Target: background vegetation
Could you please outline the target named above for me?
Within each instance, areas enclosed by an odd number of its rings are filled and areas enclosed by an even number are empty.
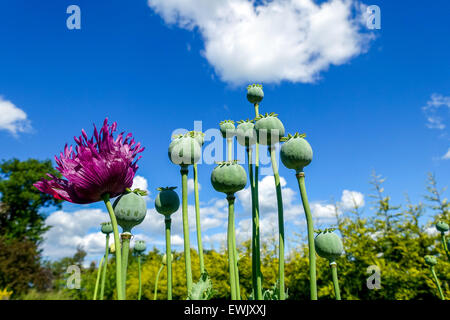
[[[345,254],[337,261],[342,299],[439,299],[436,286],[427,267],[424,263],[423,257],[428,254],[436,255],[438,259],[436,270],[446,299],[450,298],[450,266],[440,241],[440,235],[435,232],[434,225],[439,219],[449,223],[450,204],[443,196],[444,190],[439,190],[434,176],[429,174],[424,201],[413,205],[406,195],[404,205],[393,205],[383,189],[384,179],[374,174],[371,182],[374,192],[371,196],[373,206],[370,212],[364,212],[355,205],[353,209],[336,216],[335,226],[343,238]],[[0,162],[0,299],[92,299],[98,267],[93,263],[87,268],[82,267],[86,252],[79,248],[74,256],[51,262],[43,260],[39,248],[43,233],[49,228],[44,225],[45,217],[41,212],[43,207],[60,206],[59,202],[33,188],[31,184],[48,171],[58,175],[52,168],[51,162],[34,160],[22,161],[14,160]],[[301,235],[297,235],[299,244],[286,258],[286,286],[288,290],[288,299],[309,299],[308,258],[308,249]],[[228,269],[226,252],[211,250],[205,252],[205,266],[212,280],[216,299],[229,299]],[[142,274],[143,286],[142,299],[153,299],[156,274],[161,265],[163,253],[155,249],[142,256]],[[274,237],[263,243],[261,256],[265,290],[272,289],[276,281],[278,263],[276,241]],[[240,283],[243,299],[249,299],[251,292],[251,272],[250,241],[239,246]],[[328,262],[318,257],[317,266],[318,290],[319,299],[335,299]],[[173,299],[186,299],[183,253],[174,253],[173,274]],[[136,299],[138,288],[136,255],[131,253],[127,287],[127,299]],[[105,299],[115,299],[115,265],[113,255],[110,255],[105,291]],[[82,277],[80,289],[67,289],[67,267],[74,264],[80,265]],[[366,269],[372,265],[379,266],[381,273],[381,289],[367,289],[367,279],[370,275]],[[158,300],[167,298],[165,269],[160,275],[157,294]],[[200,278],[198,255],[195,250],[191,250],[194,281]],[[336,205],[336,214],[342,209]]]

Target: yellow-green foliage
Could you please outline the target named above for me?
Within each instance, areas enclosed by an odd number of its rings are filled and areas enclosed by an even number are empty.
[[[0,300],[9,300],[9,299],[12,294],[12,292],[7,290],[5,287],[4,289],[0,289]]]

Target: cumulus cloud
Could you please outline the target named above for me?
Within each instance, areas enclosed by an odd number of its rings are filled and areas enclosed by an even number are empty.
[[[10,132],[13,136],[17,136],[18,133],[30,131],[31,127],[30,122],[27,118],[27,114],[21,109],[17,107],[10,101],[4,100],[0,95],[0,130],[5,130]]]
[[[357,191],[344,190],[341,197],[340,206],[345,210],[349,210],[355,208],[359,208],[363,207],[365,203],[363,194]]]
[[[365,51],[372,36],[362,31],[364,6],[359,6],[356,0],[330,0],[318,3],[312,0],[278,0],[257,2],[253,0],[148,0],[149,7],[163,18],[167,24],[173,24],[188,30],[198,30],[204,41],[204,49],[202,53],[222,80],[235,84],[245,83],[252,81],[273,82],[277,83],[283,80],[295,82],[313,82],[319,77],[319,73],[333,65],[340,65]]]

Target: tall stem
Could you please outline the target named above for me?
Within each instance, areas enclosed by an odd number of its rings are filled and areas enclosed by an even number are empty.
[[[161,265],[156,276],[155,283],[154,296],[154,300],[157,300],[157,294],[158,282],[160,274],[164,266],[162,263]]]
[[[255,214],[254,212],[255,234],[255,240],[259,248],[260,246],[259,211],[259,190],[258,192],[259,186],[259,144],[256,140],[255,147],[255,161],[254,184],[254,206]],[[262,287],[262,275],[260,267],[260,249],[255,250],[257,254],[256,256],[258,268],[257,269],[257,276],[256,280],[257,290],[256,294],[257,300],[263,300]],[[254,106],[255,112],[255,117],[259,117],[259,104],[255,102]]]
[[[182,214],[183,224],[184,246],[185,266],[186,278],[187,294],[189,297],[192,287],[192,271],[191,267],[190,246],[189,234],[188,211],[187,186],[188,166],[181,166],[180,172],[182,176]]]
[[[97,295],[100,279],[101,272],[102,268],[102,265],[104,260],[104,256],[103,256],[98,267],[97,278],[96,277],[96,282],[94,290],[93,300],[97,300]]]
[[[449,261],[450,261],[450,254],[449,249],[447,245],[446,237],[444,232],[441,232],[441,240],[446,254]]]
[[[112,226],[113,226],[114,242],[116,250],[115,249],[116,261],[116,284],[118,300],[124,300],[124,295],[122,281],[122,275],[121,268],[122,262],[121,251],[120,249],[121,247],[119,235],[117,221],[110,201],[109,194],[106,194],[102,196],[109,214]]]
[[[310,292],[311,300],[317,300],[316,270],[316,259],[314,241],[314,229],[312,217],[306,192],[305,183],[305,177],[304,172],[300,171],[296,175],[300,191],[307,224],[308,243],[309,251],[309,262],[310,284]]]
[[[232,228],[233,235],[232,238],[233,244],[234,266],[234,270],[236,289],[236,299],[239,300],[241,299],[240,292],[240,282],[239,278],[238,261],[238,257],[236,239],[235,222],[235,218],[234,213],[233,211]]]
[[[336,262],[332,261],[334,262],[330,262],[330,265],[332,273],[332,278],[334,287],[335,295],[336,300],[341,300],[341,298],[339,286],[337,272],[337,267]]]
[[[138,258],[138,286],[139,284],[138,293],[138,300],[141,300],[142,289],[141,274],[141,256],[139,253]]]
[[[272,166],[274,175],[276,190],[278,213],[279,239],[279,280],[280,300],[285,300],[285,293],[284,270],[284,225],[283,206],[281,188],[280,180],[278,171],[278,167],[276,161],[275,148],[272,144],[270,147],[269,145]]]
[[[231,161],[232,159],[232,150],[233,150],[232,146],[233,138],[226,138],[227,144],[227,150],[228,148],[227,157],[227,161]]]
[[[231,195],[227,195],[228,205],[228,219],[227,242],[227,249],[228,253],[229,273],[230,282],[231,300],[237,300],[236,280],[235,273],[234,252],[233,241],[233,232],[234,210],[234,200],[235,198],[233,194],[229,194]]]
[[[126,285],[127,273],[128,261],[129,251],[130,245],[131,233],[127,232],[125,232],[121,234],[122,240],[122,273],[123,289],[124,299],[126,299]]]
[[[100,297],[100,301],[104,299],[104,291],[106,279],[106,275],[109,255],[109,241],[110,235],[106,233],[105,260],[103,267],[101,283]]]
[[[205,269],[204,268],[204,261],[203,250],[201,232],[200,214],[199,201],[198,177],[197,163],[194,163],[193,167],[194,175],[194,187],[195,203],[196,221],[197,237],[198,249],[199,253],[200,271],[202,273],[204,273]]]
[[[431,266],[430,269],[434,279],[435,283],[437,286],[439,293],[441,299],[444,300],[445,300],[445,298],[442,291],[440,284],[440,283],[437,276],[435,272],[434,266]]]
[[[167,272],[167,298],[168,300],[172,300],[172,274],[171,243],[171,219],[170,217],[166,217],[165,222],[165,226],[166,246],[166,250]]]

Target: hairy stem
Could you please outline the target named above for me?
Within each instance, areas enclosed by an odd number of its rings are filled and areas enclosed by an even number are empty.
[[[335,295],[336,300],[341,300],[341,298],[339,286],[337,272],[337,267],[336,262],[332,261],[330,264],[332,274],[332,278],[334,287]]]
[[[305,178],[304,173],[301,171],[296,173],[296,175],[300,191],[307,224],[308,243],[309,253],[309,262],[310,284],[310,294],[311,300],[317,300],[316,270],[316,259],[314,241],[314,229],[312,217],[309,204],[305,186]]]
[[[183,224],[184,246],[185,268],[186,275],[187,297],[190,293],[192,288],[192,273],[190,251],[189,229],[188,216],[187,181],[188,167],[186,166],[182,166],[180,171],[182,176],[182,214]]]
[[[155,283],[154,296],[154,300],[157,300],[157,294],[158,282],[160,274],[164,266],[162,263],[161,265],[156,276]]]
[[[233,238],[232,240],[233,235],[233,231],[234,209],[234,195],[227,195],[228,205],[228,219],[227,242],[227,247],[228,255],[229,271],[230,283],[231,299],[236,301],[237,297],[236,282],[235,270],[234,255]]]
[[[112,226],[113,226],[114,242],[116,250],[115,249],[116,261],[116,287],[118,300],[124,300],[124,295],[122,281],[122,273],[121,268],[122,262],[121,251],[120,249],[121,247],[119,235],[117,221],[110,201],[109,194],[106,194],[102,197],[104,201],[109,214]]]
[[[443,300],[445,300],[445,298],[444,296],[441,288],[440,283],[437,276],[435,272],[434,266],[431,266],[430,269],[434,279],[436,285],[438,289],[440,298]]]
[[[104,256],[103,256],[99,264],[98,269],[96,281],[95,287],[94,291],[93,300],[97,300],[97,295],[100,279],[101,272],[104,259]]]
[[[278,171],[278,167],[276,161],[275,148],[272,144],[269,148],[270,152],[272,167],[274,175],[276,190],[278,213],[279,239],[279,282],[280,300],[285,300],[285,293],[284,270],[284,241],[285,237],[284,232],[284,225],[283,206],[281,188],[280,180]]]
[[[167,272],[167,298],[168,300],[172,300],[172,269],[171,248],[171,219],[170,217],[165,219],[165,226],[166,246],[166,250]]]
[[[199,253],[200,271],[202,274],[205,271],[204,264],[203,248],[202,243],[201,230],[199,200],[198,178],[197,162],[196,164],[195,162],[193,166],[194,176],[194,187],[195,203],[196,221],[197,237],[198,249]]]
[[[101,283],[100,297],[100,301],[104,299],[104,291],[106,279],[106,275],[109,255],[109,241],[110,235],[106,233],[105,260],[103,267]]]

